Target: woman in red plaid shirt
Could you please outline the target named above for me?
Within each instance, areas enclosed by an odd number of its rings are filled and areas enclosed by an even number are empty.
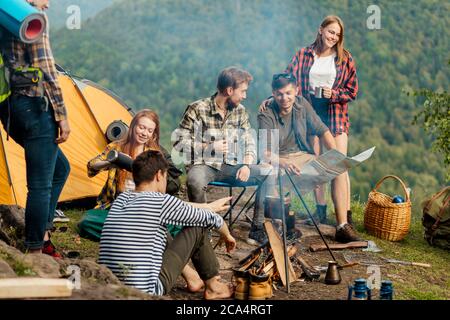
[[[358,90],[358,83],[355,64],[351,54],[344,47],[344,26],[342,20],[336,16],[327,16],[321,24],[313,44],[298,51],[287,68],[285,73],[291,73],[297,78],[298,95],[308,99],[321,119],[329,128],[335,139],[338,151],[347,154],[349,129],[350,125],[348,113],[348,103],[356,98]],[[326,205],[324,194],[324,185],[316,190],[317,212],[317,217],[322,223],[326,222]],[[347,171],[335,179],[342,179],[341,183],[346,184],[346,193],[332,196],[345,197],[347,204],[347,214],[348,222],[352,224],[350,205],[350,183]],[[322,152],[318,137],[312,137],[314,149],[317,155]]]

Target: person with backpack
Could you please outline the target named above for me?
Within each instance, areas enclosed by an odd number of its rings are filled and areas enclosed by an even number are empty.
[[[50,231],[53,226],[53,219],[58,200],[70,171],[69,162],[58,146],[69,138],[70,128],[67,116],[67,111],[57,77],[57,72],[50,44],[48,28],[41,38],[34,43],[28,44],[22,42],[9,33],[4,33],[0,44],[3,61],[11,76],[11,95],[0,107],[0,119],[5,129],[14,141],[23,147],[25,152],[26,170],[28,191],[25,212],[25,248],[30,253],[45,253],[57,258],[61,257],[50,239]],[[40,10],[45,10],[48,6],[50,0],[26,0]],[[34,81],[25,81],[31,77]]]

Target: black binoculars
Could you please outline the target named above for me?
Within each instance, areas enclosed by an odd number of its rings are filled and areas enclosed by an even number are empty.
[[[128,170],[126,171],[132,172],[132,169],[133,159],[129,156],[116,150],[111,150],[107,155],[107,161],[115,165],[121,169]]]

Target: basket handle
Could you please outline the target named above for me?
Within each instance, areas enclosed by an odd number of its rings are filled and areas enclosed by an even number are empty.
[[[382,183],[382,182],[388,178],[392,178],[397,180],[402,185],[406,198],[406,200],[404,201],[408,202],[410,201],[410,197],[407,191],[406,185],[404,183],[400,178],[394,175],[388,175],[384,177],[376,184],[376,185],[373,190],[374,191],[376,191]]]

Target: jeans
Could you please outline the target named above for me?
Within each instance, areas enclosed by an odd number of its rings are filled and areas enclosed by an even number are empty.
[[[163,257],[163,261],[159,278],[163,285],[164,289],[164,294],[168,293],[176,282],[177,279],[188,262],[190,258],[201,279],[206,280],[210,279],[219,274],[219,263],[210,242],[208,238],[208,229],[199,227],[185,227],[173,240],[169,235],[167,242],[166,250]]]
[[[236,175],[241,166],[239,165],[234,166],[225,164],[223,164],[219,170],[206,165],[195,165],[188,170],[187,186],[189,201],[193,202],[202,203],[206,203],[206,191],[208,183],[212,181],[224,182],[232,184],[237,182]],[[261,173],[261,166],[257,165],[250,165],[250,176],[248,182],[254,183],[258,184],[258,191],[256,194],[254,209],[254,216],[252,226],[261,228],[264,221],[264,209],[263,205],[266,187],[265,186],[268,182],[274,179],[271,175],[267,176]],[[262,193],[261,190],[265,190]]]
[[[25,213],[25,246],[29,249],[42,249],[45,231],[53,228],[53,220],[57,202],[70,171],[70,166],[68,160],[55,142],[58,128],[51,108],[43,109],[43,99],[18,95],[11,97],[10,116],[10,135],[13,140],[24,148],[25,153],[27,186],[28,190]],[[8,117],[8,107],[3,106],[0,110],[0,117],[5,129]]]
[[[237,172],[243,165],[232,165],[222,164],[220,171],[207,165],[194,165],[188,170],[187,185],[189,202],[203,203],[207,202],[206,193],[207,185],[213,181],[223,182],[232,184],[237,182],[236,177]],[[255,165],[250,165],[250,176],[248,182],[260,184],[264,178],[264,177],[259,174],[259,166]]]

